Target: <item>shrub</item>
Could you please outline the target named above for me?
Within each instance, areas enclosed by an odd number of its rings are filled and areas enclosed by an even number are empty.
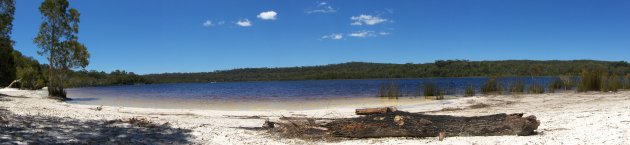
[[[474,96],[475,94],[475,89],[473,85],[468,85],[468,87],[466,87],[465,92],[465,96],[467,97]]]

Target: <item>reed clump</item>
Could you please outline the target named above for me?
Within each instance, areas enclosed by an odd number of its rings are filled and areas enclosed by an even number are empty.
[[[630,89],[630,74],[626,74],[624,78],[624,87],[622,88],[626,89]]]
[[[402,91],[400,85],[393,82],[389,82],[391,83],[385,83],[381,84],[379,92],[379,97],[395,98],[397,99],[402,96]]]
[[[499,88],[497,77],[491,77],[482,85],[481,90],[482,93],[487,95],[489,94],[493,94],[500,93],[500,86]]]
[[[509,85],[508,92],[513,93],[524,93],[525,89],[525,85],[523,81],[521,80],[517,80],[513,82]]]
[[[435,97],[436,100],[440,100],[444,99],[445,90],[444,89],[440,89],[436,84],[432,82],[428,82],[423,85],[423,97],[424,95],[426,99],[427,98]]]
[[[580,82],[578,86],[578,92],[596,91],[609,92],[616,92],[624,87],[624,84],[622,79],[619,75],[615,74],[610,74],[606,72],[602,71],[592,70],[583,70],[580,77]]]
[[[602,80],[601,77],[603,73],[604,72],[598,71],[588,70],[584,70],[581,72],[580,79],[580,83],[579,83],[577,91],[579,92],[596,91],[600,91],[601,87]]]
[[[529,86],[528,91],[529,93],[534,94],[541,94],[545,93],[545,88],[542,84],[535,82],[534,82]]]
[[[465,90],[464,96],[466,97],[470,97],[475,95],[475,89],[473,85],[468,85]]]
[[[602,81],[600,90],[604,92],[617,92],[622,86],[621,78],[617,75],[613,75],[607,76],[609,75],[604,75],[602,79]]]

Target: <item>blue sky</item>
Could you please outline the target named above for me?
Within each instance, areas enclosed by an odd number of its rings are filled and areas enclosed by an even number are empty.
[[[630,61],[630,1],[624,0],[419,0],[336,0],[322,1],[290,0],[230,0],[214,1],[192,0],[88,0],[76,1],[72,0],[70,5],[81,12],[79,40],[85,43],[92,55],[87,69],[107,71],[122,69],[142,74],[169,72],[200,72],[249,67],[277,67],[317,65],[357,61],[391,63],[423,63],[441,59],[492,60],[519,59],[550,60],[585,59]],[[35,0],[18,0],[12,37],[16,42],[16,49],[43,62],[44,58],[36,54],[37,48],[32,42],[42,18],[37,9],[41,1]]]

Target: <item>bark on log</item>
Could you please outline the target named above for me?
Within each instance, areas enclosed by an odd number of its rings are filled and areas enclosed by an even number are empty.
[[[539,122],[535,116],[522,117],[523,113],[517,114],[499,114],[484,116],[466,117],[462,117],[443,115],[428,115],[417,113],[399,112],[384,114],[378,114],[366,116],[336,120],[324,126],[332,130],[331,134],[337,137],[358,138],[395,137],[436,137],[440,135],[440,131],[444,133],[446,137],[451,136],[484,136],[507,135],[532,135],[539,125]]]
[[[397,111],[396,107],[382,107],[378,108],[372,108],[360,109],[356,109],[355,112],[358,115],[368,115],[381,114],[385,114],[395,112]]]

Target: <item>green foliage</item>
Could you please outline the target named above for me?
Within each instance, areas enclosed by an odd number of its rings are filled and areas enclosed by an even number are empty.
[[[13,51],[13,56],[16,61],[17,75],[17,79],[21,81],[20,82],[19,88],[24,89],[30,89],[34,90],[36,89],[40,89],[46,86],[46,79],[44,76],[43,70],[41,69],[41,65],[34,59],[30,57],[26,57],[21,54],[21,53],[17,51]]]
[[[97,86],[120,85],[125,85],[146,84],[150,84],[151,82],[147,80],[143,77],[136,74],[132,72],[128,72],[119,70],[112,71],[111,73],[100,72],[96,71],[91,71],[82,70],[78,71],[70,72],[68,76],[68,80],[65,85],[69,87],[82,87]]]
[[[49,95],[55,97],[66,98],[64,88],[67,73],[76,68],[85,68],[89,63],[89,54],[86,47],[82,44],[78,42],[78,36],[80,16],[79,12],[73,8],[69,8],[69,2],[66,0],[44,0],[39,7],[39,11],[41,12],[43,21],[40,26],[40,29],[34,41],[40,49],[39,54],[47,57],[49,64],[48,83]]]
[[[475,95],[475,89],[473,85],[468,85],[465,90],[465,97],[470,97]]]
[[[13,48],[13,42],[10,37],[12,29],[12,23],[14,18],[15,6],[15,0],[0,0],[0,87],[7,86],[14,80],[16,75],[15,62],[12,56]]]
[[[500,93],[500,89],[498,79],[497,81],[497,77],[490,77],[482,86],[481,91],[482,93],[487,95],[490,94],[496,94]]]
[[[382,97],[393,98],[397,99],[402,96],[402,91],[400,85],[393,82],[389,82],[391,83],[385,83],[381,84],[381,86],[379,92],[379,97]]]
[[[16,74],[15,61],[12,56],[12,53],[13,49],[10,41],[4,38],[0,38],[0,87],[8,86],[14,79],[15,81]]]
[[[626,62],[597,61],[587,60],[558,61],[560,60],[548,61],[516,60],[496,61],[477,61],[455,60],[441,60],[433,63],[414,64],[410,63],[404,64],[392,64],[355,62],[318,66],[295,67],[279,68],[246,68],[211,72],[195,73],[170,73],[145,75],[146,78],[156,83],[200,82],[218,82],[241,81],[265,81],[288,80],[314,80],[337,79],[371,79],[394,78],[417,78],[440,77],[451,77],[506,76],[531,76],[530,69],[532,65],[539,65],[544,70],[537,75],[544,76],[556,76],[560,75],[573,76],[578,76],[583,68],[608,68],[612,73],[621,74],[625,74],[630,73],[630,65]]]

